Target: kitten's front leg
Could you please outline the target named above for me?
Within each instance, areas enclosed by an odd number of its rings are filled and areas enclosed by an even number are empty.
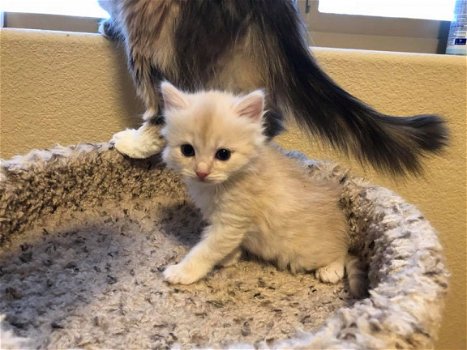
[[[171,283],[190,284],[197,281],[205,276],[220,262],[236,250],[240,245],[245,231],[238,229],[221,227],[221,225],[214,225],[206,228],[201,241],[194,247],[191,250],[180,263],[173,265],[167,267],[164,272],[164,279]]]
[[[240,259],[242,255],[242,251],[241,247],[238,247],[235,249],[223,259],[220,261],[218,265],[223,267],[227,267],[235,265]]]

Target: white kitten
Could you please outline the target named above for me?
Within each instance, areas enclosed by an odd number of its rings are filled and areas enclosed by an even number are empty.
[[[347,251],[349,243],[346,221],[343,212],[338,208],[339,192],[338,185],[320,182],[310,178],[300,164],[282,154],[275,145],[267,141],[263,133],[264,93],[258,89],[243,98],[219,91],[200,92],[193,94],[183,93],[165,81],[161,87],[165,105],[166,125],[162,131],[167,143],[163,153],[163,158],[167,165],[182,175],[192,198],[209,224],[204,230],[202,239],[179,264],[168,266],[164,272],[165,279],[172,283],[190,284],[206,276],[215,266],[235,263],[241,253],[241,247],[266,260],[275,262],[280,268],[289,268],[293,272],[314,270],[321,281],[335,283],[342,279],[346,265],[351,293],[358,296],[363,294],[364,284],[355,258],[349,258]]]

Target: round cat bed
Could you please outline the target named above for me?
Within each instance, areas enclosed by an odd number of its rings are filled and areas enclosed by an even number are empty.
[[[341,183],[342,189],[342,205],[351,226],[352,250],[368,264],[369,297],[359,300],[350,299],[344,282],[336,285],[321,284],[310,274],[294,274],[278,270],[272,265],[247,257],[234,266],[215,270],[206,279],[189,286],[170,285],[164,282],[161,273],[166,265],[179,260],[198,239],[203,223],[197,210],[192,206],[179,179],[164,167],[158,156],[145,160],[129,160],[105,144],[32,151],[29,155],[2,162],[0,176],[0,313],[2,317],[1,348],[102,348],[125,349],[214,347],[219,348],[343,348],[348,349],[431,348],[440,322],[440,315],[447,288],[448,275],[436,233],[416,208],[386,189],[371,185],[331,163],[310,161],[295,152],[289,153],[309,169],[310,176]]]

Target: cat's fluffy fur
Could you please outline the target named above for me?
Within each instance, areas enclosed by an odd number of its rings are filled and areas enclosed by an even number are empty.
[[[377,112],[336,85],[319,67],[309,52],[300,18],[291,0],[238,0],[224,1],[202,0],[99,0],[100,5],[111,13],[111,19],[103,23],[101,30],[107,37],[124,42],[128,58],[128,64],[139,94],[146,104],[145,122],[138,133],[130,130],[115,134],[116,149],[133,157],[146,157],[157,152],[163,144],[158,137],[160,104],[158,87],[162,79],[167,79],[186,90],[217,89],[240,93],[264,86],[270,94],[267,100],[266,135],[273,137],[282,130],[282,115],[286,115],[310,132],[346,153],[353,153],[358,159],[368,162],[376,168],[395,173],[416,172],[421,169],[420,159],[423,155],[440,150],[447,142],[447,133],[442,119],[433,115],[422,115],[411,117],[394,117]]]
[[[189,284],[202,278],[216,266],[233,264],[239,256],[242,248],[268,261],[273,261],[281,268],[288,268],[293,272],[316,270],[316,277],[325,282],[336,283],[344,276],[344,266],[348,266],[349,284],[352,295],[361,296],[365,290],[359,264],[347,254],[349,243],[345,216],[338,206],[340,190],[337,184],[326,183],[311,179],[300,164],[282,154],[273,143],[268,141],[264,133],[264,94],[259,90],[242,97],[218,91],[199,92],[194,94],[183,93],[167,82],[161,87],[165,103],[166,125],[162,131],[167,143],[162,155],[167,165],[181,174],[185,180],[191,197],[209,224],[204,231],[202,239],[179,264],[168,267],[163,274],[170,283]],[[219,149],[229,150],[231,157],[226,160],[219,160],[215,156]],[[194,150],[189,156],[183,155],[182,148],[189,144]]]

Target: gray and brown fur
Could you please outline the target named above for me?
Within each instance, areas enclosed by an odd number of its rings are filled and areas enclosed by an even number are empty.
[[[258,88],[265,88],[269,95],[267,103],[268,112],[266,134],[272,138],[283,130],[282,121],[284,115],[293,120],[306,130],[347,154],[353,154],[361,161],[369,163],[375,168],[397,174],[421,171],[421,158],[430,153],[436,153],[446,145],[448,137],[444,122],[440,117],[433,115],[420,115],[408,117],[394,117],[378,112],[340,88],[317,64],[309,51],[301,21],[292,0],[246,0],[224,1],[200,0],[187,1],[175,0],[99,0],[100,5],[109,11],[111,18],[102,24],[102,32],[112,39],[123,41],[127,51],[129,67],[138,91],[146,105],[145,120],[156,121],[161,109],[158,87],[161,80],[166,79],[187,91],[195,91],[201,89],[217,89],[240,93]]]

